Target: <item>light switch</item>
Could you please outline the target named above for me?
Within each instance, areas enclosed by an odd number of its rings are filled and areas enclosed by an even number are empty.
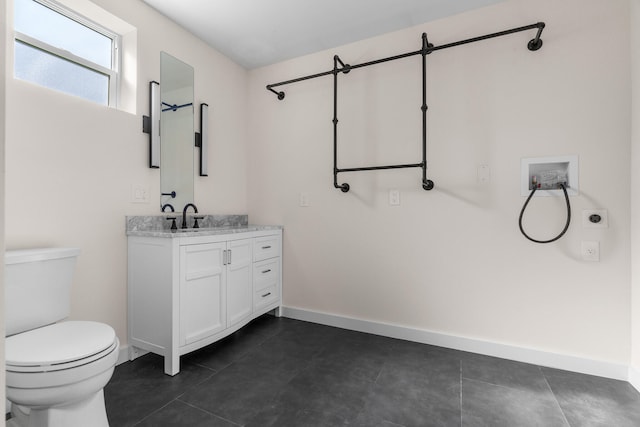
[[[148,187],[142,185],[136,184],[132,186],[132,203],[149,203],[149,191]]]
[[[310,198],[308,193],[306,192],[301,192],[299,195],[299,206],[302,207],[309,207],[310,205]]]
[[[389,205],[394,206],[399,206],[400,204],[400,194],[399,190],[390,190],[389,193]]]

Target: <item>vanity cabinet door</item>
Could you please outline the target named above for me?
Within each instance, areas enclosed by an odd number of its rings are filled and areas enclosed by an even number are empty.
[[[224,252],[226,248],[226,242],[188,245],[180,246],[180,339],[181,345],[189,344],[217,333],[226,328],[226,279],[227,271],[224,262]]]
[[[227,326],[230,327],[250,316],[252,312],[252,274],[251,261],[252,239],[242,239],[228,242],[227,269]]]

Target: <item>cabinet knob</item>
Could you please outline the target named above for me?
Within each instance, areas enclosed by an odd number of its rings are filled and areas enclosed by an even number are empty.
[[[264,298],[272,294],[270,293],[272,292],[269,292],[267,293],[263,295],[262,294],[262,298]]]
[[[267,270],[262,271],[262,274],[265,274],[271,272],[271,269],[267,269]]]
[[[270,244],[269,246],[262,246],[263,251],[264,250],[269,249],[271,248]]]

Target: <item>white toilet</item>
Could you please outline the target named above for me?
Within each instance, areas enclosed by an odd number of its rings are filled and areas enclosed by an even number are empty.
[[[6,370],[6,397],[11,402],[12,418],[6,423],[9,427],[108,427],[103,390],[111,377],[118,357],[119,342],[112,327],[101,323],[85,321],[67,321],[56,323],[69,315],[71,286],[76,259],[80,251],[72,248],[52,248],[9,251],[5,253],[5,315],[6,335],[5,348]]]

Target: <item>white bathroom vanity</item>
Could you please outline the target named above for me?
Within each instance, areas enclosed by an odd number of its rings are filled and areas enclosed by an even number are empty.
[[[213,228],[184,231],[161,230],[157,231],[128,231],[128,317],[130,360],[136,359],[144,350],[164,356],[164,372],[170,376],[180,372],[180,356],[215,342],[238,330],[255,318],[272,310],[278,315],[281,304],[282,232],[281,227],[259,226],[243,226],[230,228]]]

